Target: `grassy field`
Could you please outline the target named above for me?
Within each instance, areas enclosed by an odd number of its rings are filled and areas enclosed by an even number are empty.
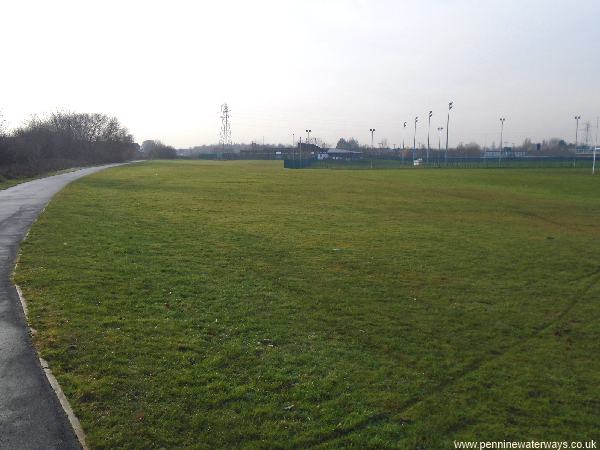
[[[23,247],[16,278],[27,296],[37,344],[57,376],[82,423],[92,449],[219,448],[364,448],[449,449],[453,440],[587,440],[599,438],[600,405],[600,178],[579,170],[284,170],[280,162],[157,162],[111,169],[75,182],[59,194],[36,223]]]

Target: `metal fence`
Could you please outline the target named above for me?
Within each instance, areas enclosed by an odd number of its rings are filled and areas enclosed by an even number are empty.
[[[302,169],[306,168],[317,169],[366,169],[451,168],[591,168],[593,159],[591,156],[554,157],[535,156],[494,158],[472,157],[450,157],[446,160],[417,160],[397,158],[386,156],[374,156],[357,159],[284,159],[284,167],[291,169]]]

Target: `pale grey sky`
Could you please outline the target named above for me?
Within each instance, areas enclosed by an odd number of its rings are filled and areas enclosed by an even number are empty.
[[[417,140],[426,143],[428,110],[433,110],[431,145],[437,145],[436,127],[446,125],[447,101],[454,100],[450,131],[451,146],[461,142],[498,143],[499,117],[506,116],[505,135],[507,142],[557,137],[574,140],[576,113],[595,127],[600,111],[600,0],[427,0],[414,1],[316,0],[149,1],[108,0],[69,1],[1,0],[0,33],[2,68],[0,72],[0,110],[12,127],[32,114],[62,109],[85,112],[102,112],[118,116],[139,141],[156,138],[178,147],[218,142],[220,105],[227,100],[232,111],[233,141],[263,140],[270,143],[289,143],[307,128],[333,146],[339,137],[355,137],[365,144],[370,141],[369,127],[376,128],[376,142],[386,137],[390,144],[402,145],[402,122],[407,121],[406,143],[411,142],[415,116],[419,116]]]

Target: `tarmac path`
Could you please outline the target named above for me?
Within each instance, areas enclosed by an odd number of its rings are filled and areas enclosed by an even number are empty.
[[[115,165],[86,168],[28,182],[0,191],[0,449],[20,450],[57,449],[82,449],[80,444],[64,411],[42,368],[36,351],[32,344],[26,319],[17,291],[10,280],[20,245],[30,227],[54,195],[72,181]]]

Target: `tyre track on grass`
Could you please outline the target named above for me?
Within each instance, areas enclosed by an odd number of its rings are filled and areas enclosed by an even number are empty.
[[[397,414],[401,416],[407,413],[416,406],[427,401],[433,397],[442,393],[481,368],[487,364],[495,361],[514,351],[522,350],[530,341],[540,336],[545,332],[554,327],[559,326],[563,320],[589,291],[600,281],[600,268],[591,273],[576,280],[591,279],[586,285],[575,293],[571,299],[557,316],[551,321],[534,328],[532,333],[519,341],[496,353],[493,357],[489,358],[482,357],[468,365],[453,378],[441,382],[431,391],[423,397],[416,396],[410,399],[403,404],[401,411]]]
[[[591,279],[584,287],[577,291],[556,317],[552,320],[533,329],[532,333],[514,344],[498,352],[491,358],[482,357],[467,366],[454,377],[437,384],[435,388],[424,396],[415,396],[404,403],[401,410],[394,414],[381,412],[368,416],[349,426],[339,426],[321,435],[303,439],[292,448],[306,448],[323,445],[378,424],[396,420],[399,416],[401,423],[411,423],[413,420],[402,417],[415,407],[442,393],[484,366],[497,360],[514,351],[518,351],[524,347],[532,340],[538,337],[551,328],[560,325],[562,321],[580,301],[600,280],[600,268],[593,272],[572,280],[576,282],[586,279]]]

